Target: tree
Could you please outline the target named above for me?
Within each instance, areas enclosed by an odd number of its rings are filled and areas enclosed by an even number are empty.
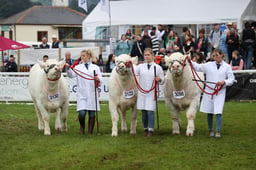
[[[17,13],[27,9],[35,5],[41,5],[41,3],[33,3],[29,0],[1,0],[0,11],[0,19],[3,19],[11,16]]]

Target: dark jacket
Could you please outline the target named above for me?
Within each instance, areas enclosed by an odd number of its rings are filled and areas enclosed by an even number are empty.
[[[255,45],[256,41],[255,32],[253,29],[249,28],[245,29],[244,28],[242,35],[242,47],[245,48],[251,45]]]
[[[203,42],[200,48],[200,52],[204,52],[204,55],[207,56],[208,48],[208,42],[207,38],[204,37]],[[198,48],[199,39],[201,38],[197,38],[195,44],[195,52]]]
[[[5,71],[8,72],[17,72],[17,66],[16,62],[12,62],[8,61],[5,67]]]
[[[47,43],[46,46],[43,46],[43,44],[40,44],[40,48],[43,49],[49,49],[50,47]]]
[[[59,41],[55,42],[57,43],[52,42],[52,48],[59,48]]]
[[[143,36],[142,39],[143,43],[144,41],[145,47],[146,48],[152,48],[152,44],[151,39],[149,36]]]
[[[228,34],[227,37],[226,42],[228,49],[233,49],[238,50],[239,46],[239,38],[237,34],[233,34],[233,35]],[[229,42],[229,40],[232,40],[234,42]]]
[[[139,61],[143,61],[144,59],[143,53],[145,48],[145,44],[142,40],[140,41],[136,41],[133,45],[131,55],[131,57],[135,57],[138,56]],[[140,50],[139,49],[140,46]],[[141,50],[141,52],[139,51]]]

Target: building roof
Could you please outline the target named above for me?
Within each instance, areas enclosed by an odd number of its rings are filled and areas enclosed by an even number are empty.
[[[34,6],[30,8],[14,15],[6,19],[2,20],[1,24],[4,25],[10,24],[10,25],[14,24],[21,25],[81,25],[86,16],[86,15],[83,14],[77,11],[67,7],[47,6]]]

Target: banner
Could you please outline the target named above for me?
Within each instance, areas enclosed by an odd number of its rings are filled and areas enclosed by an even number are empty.
[[[28,78],[29,73],[6,73],[0,72],[0,101],[32,101],[28,88]],[[256,100],[256,74],[251,74],[246,73],[242,74],[235,74],[236,80],[239,82],[230,87],[227,87],[226,96],[226,101],[235,100]],[[110,73],[103,73],[103,81],[99,87],[100,97],[100,101],[109,101],[109,91],[108,86]],[[71,78],[65,77],[69,85],[70,96],[69,100],[76,103],[77,86],[77,82],[76,78]],[[159,96],[160,100],[164,100],[163,86],[161,84],[159,87]]]

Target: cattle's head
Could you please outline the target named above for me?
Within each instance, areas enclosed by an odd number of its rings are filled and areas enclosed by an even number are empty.
[[[128,73],[129,71],[130,73],[131,68],[131,64],[137,64],[138,62],[138,58],[136,57],[132,57],[132,59],[129,55],[125,54],[123,54],[115,58],[116,68],[116,72],[121,75],[124,75]]]
[[[170,55],[172,56],[166,57],[166,65],[168,66],[168,70],[172,73],[172,75],[176,77],[181,75],[185,66],[186,66],[186,63],[184,63],[185,59],[185,56],[181,53],[177,52],[172,54]]]
[[[39,64],[42,69],[43,69],[47,76],[48,80],[53,80],[51,81],[58,80],[60,78],[63,66],[64,66],[65,62],[64,60],[59,62],[56,61],[58,60],[53,59],[49,59],[45,62],[41,62],[40,60]]]

